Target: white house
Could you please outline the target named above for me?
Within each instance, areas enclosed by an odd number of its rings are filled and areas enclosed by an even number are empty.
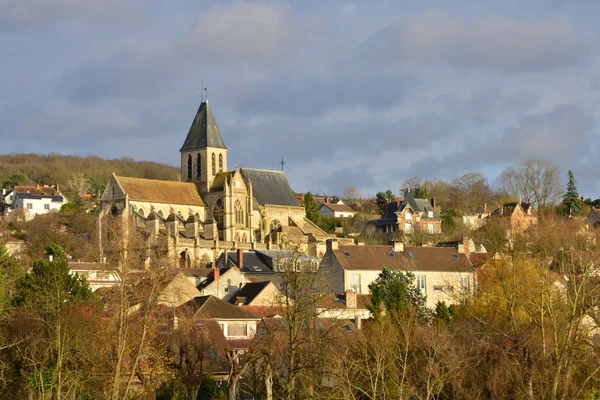
[[[37,215],[47,214],[59,211],[63,204],[68,202],[58,189],[50,186],[15,186],[11,206],[13,215],[22,214],[26,220],[31,220]]]
[[[318,210],[321,215],[331,217],[352,217],[357,213],[350,206],[343,203],[341,199],[336,203],[322,203]]]
[[[448,304],[458,303],[467,295],[472,294],[476,281],[475,271],[467,255],[468,249],[459,250],[449,247],[410,247],[397,242],[390,246],[359,245],[347,246],[338,246],[337,241],[329,240],[327,251],[319,269],[328,280],[329,287],[336,293],[343,293],[350,291],[362,294],[369,294],[369,284],[376,280],[384,268],[402,272],[412,272],[415,276],[415,284],[427,297],[426,305],[431,308],[435,307],[437,301],[444,301]]]

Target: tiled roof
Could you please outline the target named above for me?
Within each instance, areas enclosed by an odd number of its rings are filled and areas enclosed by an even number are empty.
[[[277,306],[239,306],[249,312],[260,318],[266,318],[279,317],[285,315],[285,308]]]
[[[161,203],[199,206],[205,206],[194,183],[186,182],[156,180],[137,178],[115,176],[118,182],[129,197],[130,200],[139,201]]]
[[[273,272],[270,266],[261,259],[257,253],[253,251],[242,251],[243,263],[241,271],[245,273],[271,273]],[[239,268],[239,263],[238,256],[237,252],[228,252],[227,254],[228,260],[230,263]],[[225,259],[224,252],[219,258],[219,263],[224,263]]]
[[[295,195],[290,186],[285,174],[281,171],[252,169],[244,168],[240,170],[246,181],[251,181],[253,188],[253,197],[257,200],[258,204],[263,205],[267,204],[274,205],[291,206],[298,207],[298,203]]]
[[[58,193],[55,187],[49,186],[15,186],[14,189],[15,193],[29,193],[39,195],[54,195]]]
[[[243,308],[234,306],[223,300],[211,295],[207,296],[200,296],[193,299],[182,305],[182,307],[190,308],[195,311],[195,316],[202,319],[258,319],[255,315],[243,309]]]
[[[183,145],[180,151],[205,148],[208,147],[226,149],[223,139],[213,114],[208,104],[208,100],[201,103],[201,104],[196,114]]]
[[[451,272],[473,272],[473,266],[466,255],[457,253],[455,249],[451,248],[429,247],[419,247],[405,246],[404,251],[394,252],[391,246],[377,246],[365,245],[363,246],[340,246],[334,252],[342,267],[348,270],[380,270],[384,268],[405,271],[428,271]]]

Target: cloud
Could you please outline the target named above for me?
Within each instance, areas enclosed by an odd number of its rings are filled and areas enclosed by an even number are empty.
[[[506,73],[520,71],[545,70],[557,67],[577,64],[581,57],[582,48],[578,34],[568,18],[560,16],[537,20],[520,19],[496,15],[475,17],[471,19],[454,15],[442,10],[428,10],[403,22],[390,25],[369,38],[361,47],[361,51],[369,62],[375,59],[398,63],[411,62],[430,64],[445,64],[467,68],[478,67]]]
[[[276,2],[238,0],[227,5],[218,4],[211,7],[198,19],[189,33],[180,39],[176,45],[174,52],[186,58],[191,58],[212,64],[249,63],[254,65],[267,66],[282,61],[284,55],[292,53],[291,21],[290,8],[287,4]]]
[[[63,70],[58,86],[59,92],[75,102],[92,103],[102,98],[115,97],[146,98],[154,94],[164,93],[166,86],[192,78],[199,84],[199,70],[204,79],[212,78],[211,84],[233,85],[249,71],[262,71],[282,62],[298,48],[299,42],[292,39],[289,7],[283,3],[260,1],[236,1],[227,5],[215,4],[199,17],[188,32],[173,39],[151,45],[147,43],[136,43],[126,46],[120,45],[106,55],[99,56]]]
[[[94,23],[115,23],[119,24],[131,19],[134,15],[138,15],[142,5],[136,0],[129,1],[113,0],[0,0],[0,30],[17,30],[36,25],[53,23],[71,20],[81,20]]]

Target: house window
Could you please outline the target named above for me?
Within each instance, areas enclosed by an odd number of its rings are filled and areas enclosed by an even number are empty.
[[[202,178],[201,177],[201,171],[202,167],[201,162],[201,157],[200,153],[198,153],[196,159],[196,174],[198,179]]]
[[[351,289],[353,292],[360,293],[361,286],[360,285],[360,275],[358,274],[353,274],[352,277],[352,284]]]
[[[412,213],[411,211],[407,211],[405,215],[405,220],[410,221],[412,221],[413,218]]]
[[[223,172],[223,156],[221,153],[219,156],[219,172]]]
[[[49,210],[50,208],[50,204],[44,204],[44,210]]]
[[[432,234],[433,232],[434,234],[434,224],[430,224],[432,223],[428,224],[428,233]]]
[[[227,329],[228,330],[227,335],[229,337],[247,337],[248,335],[248,328],[247,324],[237,323],[233,323],[235,324],[228,324]]]
[[[426,292],[426,276],[424,275],[417,275],[417,287],[424,295]]]
[[[31,203],[26,203],[26,207],[27,209],[31,209],[33,208],[33,204]]]
[[[469,291],[470,284],[468,276],[461,276],[460,281],[461,279],[461,289],[464,291]]]
[[[244,224],[244,220],[243,209],[240,201],[238,200],[237,199],[234,207],[235,213],[235,218],[236,224]]]
[[[192,173],[193,169],[192,160],[192,156],[190,155],[188,155],[187,166],[187,177],[188,179],[192,179]]]

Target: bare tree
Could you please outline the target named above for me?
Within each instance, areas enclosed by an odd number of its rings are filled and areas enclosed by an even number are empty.
[[[343,198],[350,204],[353,204],[357,202],[362,196],[360,192],[357,188],[352,186],[349,186],[344,188]]]
[[[534,160],[526,160],[521,162],[515,167],[508,167],[498,178],[504,191],[516,198],[520,198],[522,202],[532,203],[540,210],[547,206],[555,204],[562,194],[562,189],[560,181],[560,171],[552,162],[539,159]]]

